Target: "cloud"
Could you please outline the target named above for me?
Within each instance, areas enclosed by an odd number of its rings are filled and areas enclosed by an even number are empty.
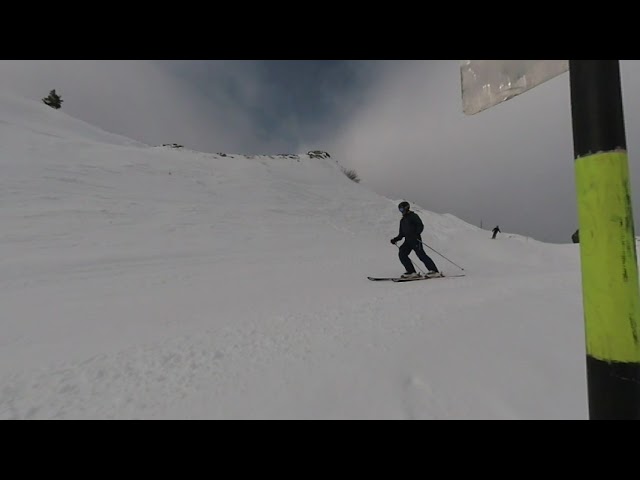
[[[91,60],[71,61],[6,61],[0,61],[0,84],[30,98],[41,99],[53,88],[62,95],[64,111],[108,131],[128,136],[148,144],[179,143],[194,149],[208,151],[223,151],[237,153],[254,152],[270,142],[265,142],[255,124],[250,108],[260,103],[261,83],[251,72],[252,65],[247,62],[212,62],[172,61],[168,62]],[[188,81],[189,72],[205,66],[207,70],[208,84],[200,88],[197,83]]]
[[[55,88],[63,97],[65,112],[102,128],[149,144],[180,143],[197,150],[249,154],[298,153],[314,148],[321,148],[325,139],[335,136],[341,119],[349,116],[362,100],[359,94],[362,84],[370,80],[364,62],[334,61],[221,61],[199,60],[125,61],[84,60],[78,61],[10,61],[0,61],[0,84],[30,98],[39,99]]]
[[[471,223],[489,228],[498,223],[505,232],[516,232],[546,241],[568,242],[577,224],[568,74],[557,77],[524,94],[472,117],[462,114],[459,60],[419,61],[92,61],[0,61],[0,84],[38,101],[54,88],[64,97],[63,111],[99,127],[152,145],[177,142],[195,150],[248,154],[298,153],[314,149],[328,150],[343,165],[356,171],[364,183],[382,194],[413,201],[434,212],[451,213]],[[637,133],[640,128],[640,65],[633,61],[621,61],[634,212],[640,216],[640,170],[634,167],[640,146]]]
[[[504,231],[525,234],[545,241],[568,242],[577,225],[571,116],[568,73],[553,79],[522,95],[474,116],[465,116],[462,111],[459,60],[446,61],[382,61],[375,64],[373,80],[367,87],[366,102],[344,119],[338,135],[327,141],[329,150],[339,157],[342,163],[356,170],[366,183],[384,195],[412,200],[430,211],[454,214],[471,223],[489,228],[499,224]],[[630,163],[637,157],[635,133],[640,125],[638,66],[635,62],[621,62]],[[632,169],[633,186],[637,190],[640,178]],[[639,211],[640,191],[634,198],[634,210]]]

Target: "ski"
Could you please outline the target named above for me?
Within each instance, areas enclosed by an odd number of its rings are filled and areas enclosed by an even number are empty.
[[[392,281],[398,283],[425,280],[448,278],[465,277],[465,274],[456,274],[454,275],[445,275],[441,277],[430,277],[422,276],[415,278],[390,277],[366,277],[372,281]]]
[[[448,278],[460,277],[464,277],[466,275],[462,274],[458,274],[456,275],[447,275],[435,277],[422,276],[415,278],[396,278],[392,280],[393,282],[398,283],[411,282],[413,281],[430,280]]]

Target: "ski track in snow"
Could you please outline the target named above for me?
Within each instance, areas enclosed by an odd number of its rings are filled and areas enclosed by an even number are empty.
[[[357,307],[357,311],[347,312],[341,309],[328,310],[322,316],[306,314],[281,316],[269,319],[257,319],[249,331],[243,332],[229,329],[204,332],[195,336],[173,339],[157,345],[133,348],[111,355],[100,355],[75,364],[61,364],[54,368],[12,376],[1,379],[0,419],[73,418],[145,418],[145,411],[152,412],[201,390],[223,391],[232,383],[236,388],[249,371],[267,369],[274,358],[295,364],[312,361],[311,357],[318,354],[317,347],[331,345],[331,350],[347,351],[356,348],[386,351],[385,341],[354,345],[351,340],[359,328],[364,334],[377,321],[369,319],[370,313],[378,308],[375,303]],[[412,328],[412,323],[385,332],[385,337],[402,334],[405,328]],[[349,323],[337,329],[346,313],[350,316]]]
[[[419,307],[403,304],[412,292],[399,290],[409,285],[386,284],[397,291],[382,288],[379,296],[308,313],[300,313],[244,320],[242,329],[227,327],[169,340],[156,344],[126,349],[114,354],[100,355],[75,363],[62,363],[54,367],[15,374],[1,379],[0,419],[139,418],[162,417],[161,411],[193,395],[204,394],[215,404],[216,395],[231,389],[241,391],[250,387],[245,380],[269,371],[276,361],[286,365],[311,365],[332,362],[332,358],[342,358],[354,352],[361,354],[394,355],[397,340],[418,333],[443,327],[454,318],[461,316],[449,305],[434,305],[426,315]],[[446,389],[431,383],[419,373],[399,372],[396,395],[401,402],[403,411],[399,418],[416,419],[472,417],[473,407],[463,399],[453,398]],[[461,311],[477,309],[506,293],[501,287],[492,296],[472,297],[456,307]],[[376,314],[381,307],[406,313],[394,324],[382,323]],[[443,290],[468,287],[471,280],[467,278],[440,280],[437,286]],[[523,286],[529,285],[530,279],[523,279]]]

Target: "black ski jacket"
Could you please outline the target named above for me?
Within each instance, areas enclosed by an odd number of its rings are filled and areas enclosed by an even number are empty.
[[[418,215],[414,211],[409,211],[405,216],[404,214],[400,222],[399,233],[395,240],[398,241],[404,238],[408,242],[415,243],[416,240],[421,239],[421,234],[424,229],[423,223]]]

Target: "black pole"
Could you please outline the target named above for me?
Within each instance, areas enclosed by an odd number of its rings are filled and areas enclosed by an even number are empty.
[[[626,141],[619,64],[618,60],[570,60],[569,65],[571,92],[571,102],[573,129],[574,153],[576,158],[601,152],[606,152],[618,149],[626,150]]]
[[[640,420],[640,333],[637,266],[634,225],[631,202],[619,62],[615,60],[570,60],[569,64],[571,95],[571,107],[579,219],[579,234],[587,356],[586,360],[589,414],[591,420]]]

